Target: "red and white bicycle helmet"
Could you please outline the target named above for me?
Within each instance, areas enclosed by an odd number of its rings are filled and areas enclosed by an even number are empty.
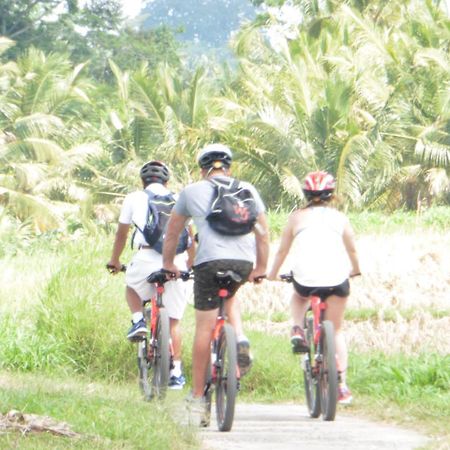
[[[308,174],[305,179],[303,185],[303,191],[307,199],[310,200],[314,198],[319,198],[322,200],[326,200],[330,198],[335,189],[336,185],[335,179],[332,175],[327,172],[323,171],[316,171]]]

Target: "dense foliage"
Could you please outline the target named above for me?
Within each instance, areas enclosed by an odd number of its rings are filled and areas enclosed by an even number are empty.
[[[399,2],[372,1],[336,2],[289,1],[281,7],[267,5],[254,22],[243,27],[232,43],[238,66],[220,66],[207,59],[191,68],[176,50],[172,35],[166,28],[145,31],[127,29],[116,0],[92,0],[81,7],[75,2],[17,0],[11,8],[0,0],[0,29],[5,37],[0,38],[0,235],[20,226],[23,234],[59,229],[72,231],[81,227],[89,230],[112,221],[122,195],[138,185],[138,167],[149,158],[165,159],[174,171],[173,183],[176,188],[198,176],[194,157],[199,148],[210,141],[225,141],[235,152],[234,174],[257,184],[270,208],[288,210],[302,199],[301,179],[309,170],[327,169],[338,177],[338,191],[345,207],[355,209],[420,209],[433,203],[449,203],[450,129],[450,20],[438,2],[407,0]],[[56,21],[49,20],[49,12],[59,15]],[[56,3],[67,5],[58,13]]]

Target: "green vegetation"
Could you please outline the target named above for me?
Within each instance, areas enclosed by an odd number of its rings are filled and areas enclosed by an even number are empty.
[[[0,373],[0,379],[2,386],[0,393],[0,401],[3,413],[14,409],[43,416],[49,416],[58,421],[68,423],[71,430],[79,434],[76,438],[54,436],[50,433],[40,433],[23,435],[19,433],[0,434],[0,448],[38,449],[61,448],[85,449],[125,449],[129,450],[151,448],[157,450],[181,450],[198,448],[194,430],[175,421],[172,413],[164,404],[146,403],[141,400],[135,385],[120,383],[110,384],[95,382],[88,378],[72,377],[60,377],[11,373]],[[168,404],[180,401],[179,395],[170,391]]]

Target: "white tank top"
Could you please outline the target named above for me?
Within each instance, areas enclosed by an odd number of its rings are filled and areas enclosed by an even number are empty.
[[[343,241],[343,235],[346,218],[343,214],[333,208],[325,207],[311,207],[309,211],[307,220],[303,227],[297,233],[293,242],[293,272],[295,281],[301,285],[312,287],[321,287],[336,286],[342,283],[348,278],[350,270],[350,262]]]

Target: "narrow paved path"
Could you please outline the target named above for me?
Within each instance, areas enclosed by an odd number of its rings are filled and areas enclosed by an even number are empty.
[[[426,444],[429,440],[424,436],[413,431],[361,419],[347,415],[339,410],[335,422],[325,422],[321,419],[310,419],[305,406],[299,405],[273,404],[250,404],[238,403],[236,407],[235,418],[232,430],[228,432],[218,432],[215,420],[213,404],[211,427],[201,432],[204,450],[297,450],[301,449],[312,450],[391,450],[407,450],[416,449]]]

